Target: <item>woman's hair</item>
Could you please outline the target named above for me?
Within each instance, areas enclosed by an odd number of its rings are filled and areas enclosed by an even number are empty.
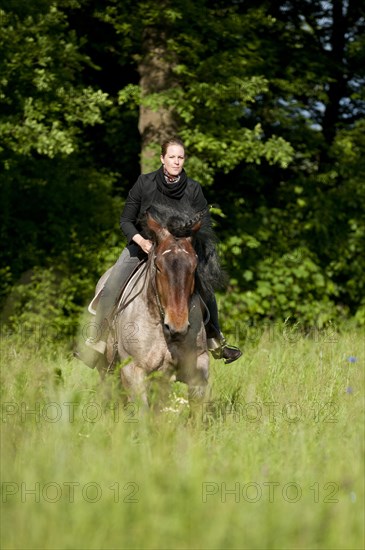
[[[167,152],[167,148],[171,145],[177,145],[181,146],[184,150],[185,152],[185,148],[184,144],[180,138],[174,137],[176,138],[171,138],[162,143],[161,148],[161,154],[163,157],[165,156]]]

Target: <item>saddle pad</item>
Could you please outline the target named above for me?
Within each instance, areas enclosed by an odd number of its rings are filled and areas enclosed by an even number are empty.
[[[97,304],[99,300],[99,295],[101,291],[101,289],[95,296],[88,306],[88,310],[91,314],[96,315],[96,310]]]

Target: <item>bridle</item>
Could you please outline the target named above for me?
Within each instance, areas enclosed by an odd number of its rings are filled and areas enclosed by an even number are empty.
[[[150,254],[150,278],[154,296],[156,303],[160,316],[161,321],[163,324],[165,317],[165,311],[162,305],[160,297],[158,293],[156,281],[156,277],[157,269],[155,261],[157,256],[155,252],[155,245]],[[210,313],[208,308],[205,302],[199,292],[196,292],[197,296],[198,296],[203,308],[205,311],[204,325],[207,325],[210,319]],[[190,309],[192,309],[196,306],[193,304]]]

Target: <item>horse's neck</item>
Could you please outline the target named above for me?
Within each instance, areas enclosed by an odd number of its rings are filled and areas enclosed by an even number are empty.
[[[153,270],[151,264],[148,262],[138,271],[130,282],[131,284],[130,290],[131,294],[135,295],[146,304],[150,304],[151,300],[153,301],[154,297],[154,290],[155,286]]]
[[[119,310],[122,314],[123,318],[126,322],[134,322],[138,318],[138,324],[144,324],[156,326],[156,322],[160,321],[161,317],[158,306],[156,297],[154,279],[154,274],[151,265],[147,262],[132,278],[129,282],[122,297]]]
[[[147,266],[147,270],[145,282],[145,286],[143,289],[143,297],[150,313],[152,317],[160,318],[157,292],[156,287],[155,273],[152,264]]]
[[[133,274],[127,282],[123,290],[119,301],[119,305],[118,309],[124,309],[130,303],[134,301],[138,297],[142,295],[145,291],[146,282],[148,270],[148,265],[144,264]]]

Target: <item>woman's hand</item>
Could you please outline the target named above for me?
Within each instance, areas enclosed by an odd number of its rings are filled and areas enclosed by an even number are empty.
[[[146,239],[143,238],[140,234],[136,234],[133,238],[132,240],[138,245],[140,246],[140,247],[144,252],[148,254],[152,247],[152,243],[150,240]]]

